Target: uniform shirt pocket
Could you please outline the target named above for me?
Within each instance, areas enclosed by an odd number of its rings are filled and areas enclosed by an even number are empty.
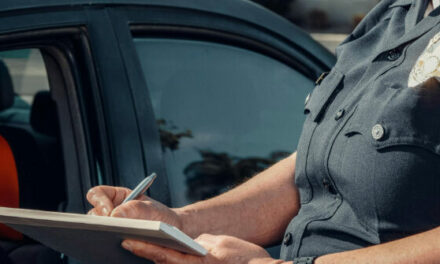
[[[382,97],[364,101],[359,105],[357,114],[354,116],[345,130],[345,134],[349,136],[356,133],[360,133],[366,136],[371,145],[378,150],[393,146],[402,145],[413,146],[423,148],[440,156],[440,94],[429,92],[424,89],[417,91],[412,88],[406,89],[391,89],[385,92]],[[376,104],[375,99],[382,102]]]
[[[372,194],[374,198],[374,204],[367,205],[375,207],[378,223],[377,227],[381,242],[385,242],[434,228],[440,224],[440,162],[440,105],[435,105],[426,102],[427,98],[419,95],[408,89],[389,91],[389,96],[375,100],[360,102],[356,112],[347,125],[343,132],[347,139],[346,143],[348,147],[343,160],[347,165],[344,174],[349,174],[351,178],[361,179],[365,183],[362,188],[356,187],[356,182],[346,186],[347,196],[357,200],[354,204],[359,213],[365,210],[360,199]],[[350,192],[356,189],[358,193]]]

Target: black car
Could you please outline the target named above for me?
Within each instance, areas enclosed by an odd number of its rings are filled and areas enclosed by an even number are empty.
[[[335,61],[333,55],[288,21],[249,1],[241,0],[31,0],[3,0],[0,4],[0,206],[85,213],[90,208],[84,196],[92,186],[105,184],[133,187],[148,174],[155,171],[159,176],[148,194],[168,206],[177,207],[218,194],[245,180],[295,150],[302,126],[304,101],[320,74],[329,70]],[[6,255],[14,263],[46,263],[75,262],[2,226],[0,230],[0,254]]]

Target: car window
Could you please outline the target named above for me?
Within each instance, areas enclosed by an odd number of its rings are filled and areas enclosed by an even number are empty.
[[[161,38],[135,38],[134,42],[136,47],[148,88],[161,139],[173,206],[180,206],[217,195],[244,181],[294,151],[302,128],[304,99],[313,87],[312,81],[290,67],[272,58],[250,50],[229,45],[205,41]]]
[[[0,147],[0,151],[11,157],[8,162],[2,159],[2,177],[0,181],[10,181],[17,176],[19,192],[13,195],[18,195],[19,207],[36,209],[57,210],[60,204],[65,201],[64,174],[64,165],[59,137],[58,115],[56,104],[49,90],[48,76],[43,58],[39,49],[22,49],[18,50],[0,51],[0,93],[1,97],[0,110],[0,138],[3,143]],[[6,199],[3,195],[0,199],[0,205],[5,205]],[[7,174],[5,168],[9,168]]]
[[[77,171],[80,166],[85,171],[89,169],[86,163],[77,159],[77,152],[87,162],[89,157],[85,147],[82,131],[83,125],[74,90],[81,87],[82,79],[73,75],[81,69],[80,59],[66,58],[67,50],[46,44],[45,40],[38,38],[38,48],[4,50],[0,52],[0,197],[0,206],[55,211],[82,212],[84,207],[83,200],[85,196],[82,187],[88,183],[84,180],[89,174]],[[58,253],[28,238],[4,225],[0,224],[0,251],[4,250],[12,262],[30,263],[36,255],[41,256],[42,263],[71,263],[69,259],[63,257]],[[8,42],[6,47],[29,45],[17,34],[18,42]],[[59,42],[72,40],[64,37]],[[33,31],[32,35],[37,35],[37,31]],[[72,49],[76,42],[72,41]],[[25,248],[32,248],[31,252]],[[81,49],[75,46],[76,51]],[[76,68],[69,67],[74,64]]]

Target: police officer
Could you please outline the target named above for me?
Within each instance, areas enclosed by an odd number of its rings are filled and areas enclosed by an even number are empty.
[[[304,263],[440,263],[440,18],[439,0],[382,0],[337,49],[338,62],[332,70],[320,78],[311,96],[306,101],[305,109],[306,119],[297,152],[235,189],[218,197],[181,208],[170,209],[148,198],[118,206],[128,193],[128,189],[100,186],[88,192],[88,199],[95,208],[89,213],[145,219],[162,220],[178,227],[194,238],[211,252],[203,258],[188,255],[142,242],[129,240],[123,242],[123,247],[137,255],[161,263],[232,263]],[[262,247],[276,243],[282,239],[281,260],[272,260]]]

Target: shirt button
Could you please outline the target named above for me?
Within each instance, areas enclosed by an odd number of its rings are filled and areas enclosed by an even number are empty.
[[[345,114],[345,109],[341,109],[336,113],[335,118],[336,122],[337,121],[341,119]]]
[[[306,106],[309,101],[311,96],[311,94],[309,93],[306,98],[305,101],[304,105],[305,104]]]
[[[292,241],[292,235],[289,231],[289,233],[286,233],[283,240],[283,244],[286,246],[290,245]]]
[[[394,61],[400,58],[401,54],[401,52],[399,50],[395,49],[390,51],[389,51],[387,55],[387,59],[390,61]]]
[[[374,126],[372,130],[372,135],[375,140],[378,141],[384,138],[385,134],[385,130],[383,126],[379,124],[378,124]]]

